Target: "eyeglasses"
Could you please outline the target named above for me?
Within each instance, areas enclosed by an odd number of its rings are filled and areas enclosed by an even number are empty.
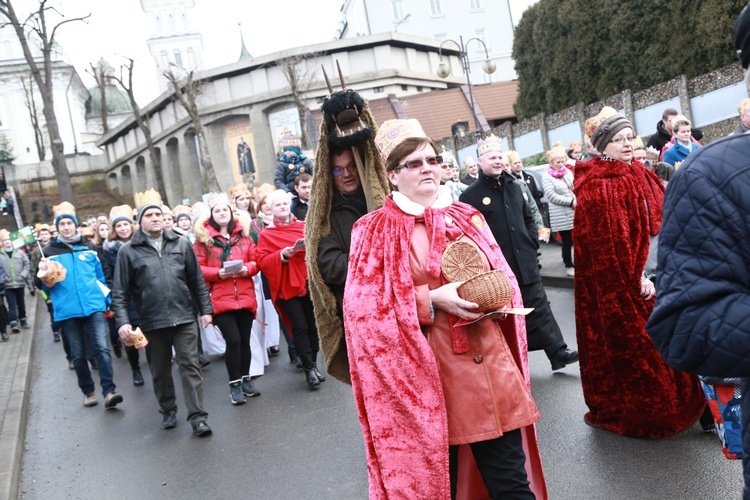
[[[337,177],[346,174],[344,173],[352,172],[356,171],[356,166],[352,164],[346,166],[341,168],[337,168],[332,170],[332,174]]]
[[[634,136],[628,136],[626,137],[621,137],[613,139],[612,140],[611,142],[617,144],[622,144],[626,142],[626,141],[632,144],[634,142],[635,138]]]
[[[407,168],[409,170],[414,170],[422,167],[423,164],[426,163],[431,166],[436,166],[442,164],[443,160],[442,155],[436,155],[434,156],[430,156],[423,159],[414,159],[406,161],[403,165],[398,166],[395,170],[399,170],[403,168]],[[448,168],[447,165],[442,168]]]

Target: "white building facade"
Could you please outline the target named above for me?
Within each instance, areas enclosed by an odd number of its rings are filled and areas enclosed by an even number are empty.
[[[349,38],[392,31],[430,38],[440,41],[451,40],[458,42],[463,38],[470,63],[472,83],[476,84],[517,79],[512,58],[513,34],[513,21],[508,0],[344,0],[341,11],[342,17],[337,34],[337,38]],[[496,73],[489,75],[482,71],[482,65],[486,58],[483,45],[475,40],[468,42],[472,37],[484,41],[490,57],[497,63]],[[460,65],[452,65],[453,77],[462,77],[463,73]],[[443,47],[456,50],[456,44],[447,41]]]

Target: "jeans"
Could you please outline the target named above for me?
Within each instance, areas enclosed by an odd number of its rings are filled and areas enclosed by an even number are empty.
[[[5,293],[8,304],[8,323],[21,319],[26,320],[25,296],[24,298],[25,288],[7,288]]]
[[[103,396],[116,391],[113,379],[113,371],[107,338],[107,328],[103,312],[97,312],[87,317],[71,318],[61,321],[64,331],[68,338],[79,386],[85,395],[94,392],[95,387],[86,358],[86,336],[90,339],[98,365],[98,369]]]

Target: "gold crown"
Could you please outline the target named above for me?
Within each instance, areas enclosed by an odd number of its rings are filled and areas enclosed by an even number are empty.
[[[141,193],[135,193],[134,198],[135,206],[136,210],[140,210],[142,207],[151,205],[160,207],[161,208],[163,204],[160,194],[154,189],[150,189],[146,191]]]
[[[570,141],[568,145],[568,150],[574,150],[574,149],[582,147],[582,145],[581,141]]]
[[[250,192],[247,186],[243,183],[239,183],[234,186],[230,187],[228,191],[229,197],[233,200],[241,196],[250,196]]]
[[[162,213],[165,214],[172,214],[172,210],[166,205],[161,204]]]
[[[64,201],[57,205],[53,206],[53,215],[55,219],[61,215],[69,215],[76,216],[76,210],[74,206],[70,203],[66,201]]]
[[[396,146],[408,138],[418,137],[419,138],[427,138],[418,120],[414,119],[395,119],[388,120],[378,127],[378,131],[375,138],[375,142],[383,158],[387,160],[390,154]]]
[[[493,151],[501,152],[503,151],[501,138],[498,137],[491,133],[489,136],[484,139],[477,139],[477,156],[481,156],[486,153]]]
[[[585,125],[585,132],[588,137],[592,137],[594,132],[599,126],[603,121],[615,114],[618,112],[613,108],[608,106],[602,108],[599,114],[586,120]]]
[[[208,205],[211,210],[216,206],[220,204],[225,204],[223,205],[231,206],[230,200],[225,193],[211,193],[207,196],[208,200]]]
[[[110,211],[109,217],[111,222],[124,218],[132,220],[132,209],[129,205],[125,204],[125,205],[114,206]]]
[[[191,216],[191,208],[185,205],[179,205],[175,206],[172,212],[175,219],[180,215],[185,214],[189,216]]]
[[[632,144],[633,149],[645,149],[645,147],[642,139],[640,136],[636,136]]]
[[[681,114],[679,114],[675,116],[674,117],[672,121],[672,125],[674,128],[674,125],[681,122],[686,124],[691,127],[691,123],[689,119],[685,116]]]
[[[567,153],[560,142],[554,143],[552,149],[545,153],[549,161],[552,161],[553,159],[560,158],[567,159]]]
[[[45,223],[40,223],[42,224],[38,224],[36,228],[37,231],[44,231],[42,230],[50,231],[50,225]]]
[[[520,155],[517,151],[511,150],[512,151],[508,151],[507,156],[508,161],[511,163],[515,161],[520,160]]]

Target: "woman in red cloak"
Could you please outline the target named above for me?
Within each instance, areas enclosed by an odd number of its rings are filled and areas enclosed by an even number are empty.
[[[633,131],[630,122],[611,108],[605,108],[598,116],[587,121],[587,133],[601,156],[585,162],[576,162],[574,188],[578,200],[575,214],[576,242],[575,311],[583,395],[589,411],[584,417],[587,424],[622,435],[655,439],[673,435],[687,428],[700,418],[706,405],[698,378],[668,367],[644,328],[654,304],[655,289],[645,272],[651,244],[655,245],[661,223],[664,188],[660,180],[639,161],[633,159]]]
[[[256,258],[261,271],[268,279],[272,298],[284,322],[291,333],[296,353],[300,359],[310,388],[315,388],[325,381],[324,375],[318,370],[316,360],[320,345],[307,283],[307,269],[305,261],[304,238],[305,224],[291,214],[289,196],[284,191],[278,190],[269,194],[266,198],[266,202],[271,208],[273,220],[259,235]]]
[[[391,120],[380,127],[375,141],[386,160],[387,177],[397,191],[387,197],[383,208],[362,217],[354,226],[343,307],[351,380],[366,445],[370,499],[453,498],[490,498],[517,499],[547,498],[534,427],[540,415],[530,393],[525,328],[522,317],[508,316],[501,320],[481,316],[476,304],[458,298],[457,283],[448,283],[441,272],[441,260],[448,244],[459,239],[478,249],[485,270],[501,269],[512,283],[512,307],[522,306],[517,281],[480,213],[468,205],[452,201],[449,190],[439,189],[441,157],[416,120]],[[462,328],[454,325],[460,318],[479,321]]]

